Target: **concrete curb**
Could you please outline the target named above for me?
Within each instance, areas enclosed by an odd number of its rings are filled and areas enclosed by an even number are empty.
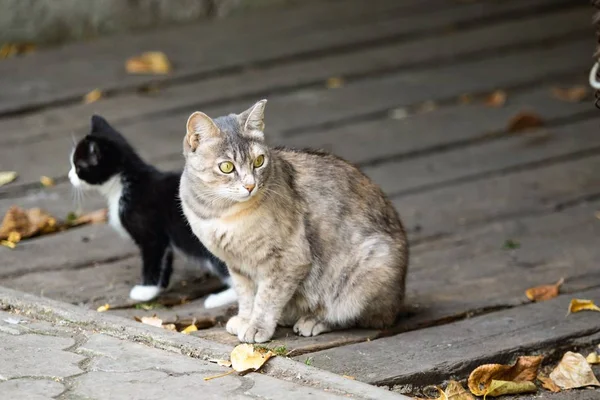
[[[157,348],[200,359],[227,358],[232,347],[200,338],[185,335],[150,326],[142,325],[134,321],[118,316],[95,312],[95,311],[13,290],[0,286],[0,308],[5,310],[18,309],[25,315],[65,326],[70,326],[99,331],[110,336],[142,343]],[[279,379],[340,393],[356,398],[379,400],[394,399],[409,399],[408,397],[377,387],[340,376],[287,358],[275,357],[263,368],[266,374]]]

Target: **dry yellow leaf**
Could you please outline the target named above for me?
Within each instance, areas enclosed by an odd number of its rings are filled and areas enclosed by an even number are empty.
[[[600,364],[600,358],[596,352],[591,352],[586,358],[586,360],[590,365],[599,364]]]
[[[7,248],[14,249],[16,247],[16,243],[6,240],[0,240],[0,245],[4,246],[5,247],[9,247]]]
[[[485,105],[489,107],[502,107],[505,103],[507,99],[507,93],[501,90],[497,90],[485,97],[484,102]]]
[[[175,324],[169,323],[171,324],[163,324],[162,327],[167,330],[172,331],[178,332],[177,331]]]
[[[185,334],[189,334],[190,333],[198,330],[198,329],[195,324],[194,326],[193,324],[191,325],[190,325],[181,331],[181,333]]]
[[[347,375],[343,375],[344,378],[352,380],[355,380],[355,377]]]
[[[21,235],[19,232],[13,231],[9,233],[7,240],[15,244],[21,241]]]
[[[17,178],[18,174],[14,171],[0,171],[0,186],[3,186],[14,181]]]
[[[221,366],[230,367],[231,367],[232,364],[231,361],[227,360],[217,360],[217,364]]]
[[[542,381],[542,386],[546,389],[556,393],[556,392],[560,392],[561,389],[557,386],[551,378],[545,376],[540,374],[537,378],[541,383]]]
[[[544,285],[531,288],[526,290],[525,294],[529,300],[534,301],[544,301],[549,300],[558,296],[560,287],[564,282],[564,278],[561,278],[556,284],[550,285]]]
[[[339,77],[332,77],[327,79],[325,84],[326,88],[330,89],[334,89],[341,88],[344,84],[345,83],[343,78]]]
[[[104,312],[110,309],[110,305],[108,304],[106,304],[97,308],[97,312]]]
[[[42,234],[54,232],[60,228],[57,223],[56,219],[41,209],[36,208],[25,210],[13,205],[6,213],[0,225],[0,240],[7,240],[10,234],[18,233],[22,239],[30,237],[38,234]]]
[[[474,397],[465,389],[463,387],[458,381],[450,380],[444,392],[448,400],[474,400]]]
[[[513,133],[520,132],[540,127],[544,125],[542,118],[538,115],[532,112],[520,112],[510,119],[509,123],[507,128],[508,132]]]
[[[8,58],[20,54],[26,54],[31,52],[35,50],[36,46],[32,44],[28,43],[9,43],[7,44],[3,44],[0,48],[0,59],[4,58]]]
[[[528,381],[512,381],[492,380],[492,381],[487,391],[484,396],[484,400],[487,396],[494,397],[509,394],[515,394],[530,393],[538,391],[534,382]]]
[[[101,98],[103,97],[103,92],[99,89],[94,89],[88,93],[84,96],[83,101],[84,104],[88,104],[93,103],[97,101]]]
[[[233,369],[239,372],[243,372],[248,370],[252,370],[256,371],[264,365],[269,359],[275,355],[272,351],[261,352],[252,345],[250,344],[240,344],[233,349],[230,356]]]
[[[52,178],[45,176],[41,176],[40,179],[40,183],[45,187],[50,187],[55,185],[54,181]]]
[[[589,386],[600,386],[600,384],[594,374],[590,366],[584,357],[580,353],[567,352],[563,357],[555,369],[551,372],[550,377],[556,385],[563,389],[571,389]]]
[[[572,299],[569,305],[568,313],[566,314],[574,313],[586,310],[591,311],[600,311],[600,308],[594,304],[593,300],[577,299]]]
[[[155,315],[151,317],[141,317],[140,320],[143,324],[145,324],[157,327],[162,327],[162,320]]]
[[[100,209],[80,216],[71,221],[69,225],[74,226],[85,224],[89,224],[105,222],[108,216],[108,209]]]
[[[552,88],[552,93],[553,97],[563,101],[572,102],[579,102],[583,100],[587,95],[589,89],[582,85],[577,85],[570,87],[566,88],[560,87],[556,87]]]
[[[482,365],[473,370],[468,379],[468,386],[471,392],[478,396],[482,396],[490,392],[490,387],[493,381],[504,381],[515,382],[532,381],[536,378],[539,367],[543,359],[543,356],[524,356],[518,358],[514,365],[490,364]]]
[[[172,67],[170,62],[166,55],[162,52],[153,51],[155,52],[146,52],[141,54],[141,55],[129,58],[126,62],[126,69],[129,74],[167,74],[171,71]]]

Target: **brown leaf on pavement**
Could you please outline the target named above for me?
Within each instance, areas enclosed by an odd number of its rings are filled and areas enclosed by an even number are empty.
[[[537,392],[537,388],[534,382],[528,381],[512,381],[492,380],[490,385],[487,390],[484,396],[484,400],[487,396],[494,397],[510,394],[517,394]]]
[[[239,372],[244,372],[250,370],[257,371],[272,357],[276,354],[269,350],[265,351],[261,351],[253,346],[252,344],[240,344],[232,350],[230,357],[233,369]]]
[[[103,92],[99,89],[94,89],[85,95],[83,99],[83,103],[85,104],[89,104],[93,103],[97,101],[103,97]]]
[[[131,74],[168,74],[172,69],[171,63],[165,54],[162,52],[152,51],[154,52],[146,52],[141,54],[141,55],[129,58],[126,62],[126,71]]]
[[[522,132],[531,129],[542,127],[544,124],[542,119],[539,115],[532,112],[520,112],[510,119],[507,129],[510,133]]]
[[[344,79],[340,77],[331,77],[327,79],[325,84],[326,88],[331,89],[335,89],[343,87],[345,83]]]
[[[501,90],[497,90],[485,97],[484,102],[485,105],[489,107],[501,107],[505,104],[507,99],[507,95],[505,91]]]
[[[561,391],[560,387],[557,386],[552,379],[548,377],[541,374],[539,374],[537,378],[541,383],[542,381],[542,386],[546,389],[556,393]]]
[[[515,382],[532,381],[536,378],[539,367],[543,359],[543,356],[524,356],[518,358],[514,365],[492,364],[482,365],[472,371],[468,379],[468,386],[471,392],[478,396],[482,396],[489,392],[493,380]]]
[[[555,369],[551,372],[550,377],[556,385],[563,389],[571,389],[589,386],[600,386],[600,383],[595,376],[590,366],[584,357],[580,353],[567,352],[563,357]]]
[[[586,361],[591,365],[600,364],[600,358],[596,352],[592,352],[586,357]]]
[[[596,306],[592,300],[580,299],[572,299],[570,303],[567,315],[571,313],[574,313],[587,310],[588,311],[600,311],[600,307]]]
[[[525,294],[529,300],[534,301],[544,301],[549,300],[558,296],[560,287],[564,282],[564,278],[561,278],[557,283],[550,285],[544,285],[531,288],[526,290]]]
[[[570,87],[556,87],[552,88],[552,93],[553,97],[563,101],[572,102],[581,102],[587,96],[588,92],[588,88],[582,85],[578,85]]]

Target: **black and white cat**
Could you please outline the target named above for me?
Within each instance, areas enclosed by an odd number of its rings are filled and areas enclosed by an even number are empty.
[[[94,115],[91,119],[91,132],[76,144],[71,157],[71,167],[69,178],[73,186],[78,189],[96,189],[108,200],[109,224],[123,236],[131,238],[140,249],[143,263],[142,284],[134,286],[130,293],[130,298],[139,301],[147,301],[153,299],[164,289],[168,287],[172,271],[173,250],[178,250],[187,258],[202,265],[224,282],[229,288],[219,293],[211,294],[205,301],[205,308],[211,308],[235,302],[238,298],[232,287],[226,265],[208,251],[193,233],[182,211],[179,196],[179,184],[182,172],[163,172],[144,162],[123,136],[108,124],[104,118]]]

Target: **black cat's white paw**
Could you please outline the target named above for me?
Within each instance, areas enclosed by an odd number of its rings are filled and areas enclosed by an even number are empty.
[[[209,308],[214,308],[219,307],[233,303],[237,301],[237,294],[233,288],[229,288],[221,292],[209,295],[204,302],[204,307],[208,309]]]
[[[158,286],[148,285],[136,285],[131,289],[129,297],[133,300],[140,301],[148,301],[153,299],[157,297],[160,293],[162,289]]]

